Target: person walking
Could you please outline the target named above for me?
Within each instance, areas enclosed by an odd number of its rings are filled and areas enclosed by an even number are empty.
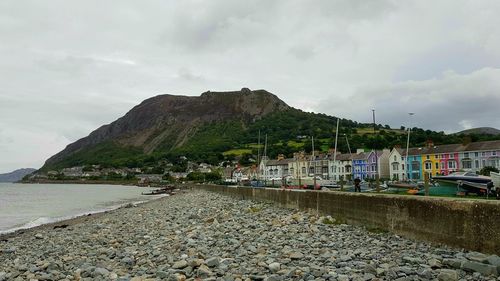
[[[354,182],[355,192],[361,192],[361,190],[360,186],[361,180],[359,178],[355,178],[357,179],[354,179]]]

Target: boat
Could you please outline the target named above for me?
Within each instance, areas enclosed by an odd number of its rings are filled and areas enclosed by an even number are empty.
[[[168,194],[166,193],[170,190],[164,189],[155,189],[148,192],[143,192],[140,194],[145,195],[153,195]]]
[[[459,187],[464,190],[465,195],[467,195],[470,193],[474,193],[478,195],[478,196],[482,196],[488,194],[488,186],[490,190],[491,189],[490,182],[486,184],[466,181],[459,181]]]
[[[424,185],[415,183],[409,182],[394,182],[390,183],[386,183],[389,188],[394,188],[411,189],[420,189],[424,187],[422,186]]]
[[[479,183],[486,184],[492,180],[491,177],[484,176],[478,175],[472,172],[455,172],[445,176],[435,176],[431,179],[440,183],[454,184],[456,185],[460,181],[465,181],[475,183]]]
[[[494,172],[490,172],[491,181],[492,181],[495,188],[500,188],[500,173]]]

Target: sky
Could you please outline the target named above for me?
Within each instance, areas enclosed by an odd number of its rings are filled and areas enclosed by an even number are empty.
[[[454,132],[473,127],[490,126],[500,129],[500,1],[431,0],[309,0],[251,0],[245,1],[223,0],[144,1],[66,0],[38,1],[2,0],[0,4],[0,173],[23,167],[39,168],[47,158],[102,125],[114,121],[144,99],[160,94],[199,95],[207,90],[218,91],[238,90],[244,87],[267,90],[277,95],[289,105],[307,111],[318,112],[369,123],[375,108],[377,122],[395,127],[409,126],[448,132]]]

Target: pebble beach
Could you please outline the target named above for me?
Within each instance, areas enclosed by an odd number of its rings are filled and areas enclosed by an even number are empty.
[[[330,217],[296,210],[279,208],[271,204],[237,199],[201,190],[189,190],[140,205],[131,205],[109,212],[36,228],[12,235],[0,237],[0,280],[195,280],[355,280],[499,280],[500,257],[411,240],[379,230],[345,224]]]

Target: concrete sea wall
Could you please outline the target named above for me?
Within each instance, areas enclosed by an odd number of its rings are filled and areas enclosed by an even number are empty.
[[[243,199],[273,202],[283,207],[315,211],[321,214],[328,215],[351,224],[363,225],[370,228],[383,229],[410,238],[428,241],[488,253],[500,254],[500,202],[496,201],[410,196],[404,196],[380,194],[366,194],[342,192],[311,191],[264,188],[230,187],[213,185],[198,185],[199,188]]]

